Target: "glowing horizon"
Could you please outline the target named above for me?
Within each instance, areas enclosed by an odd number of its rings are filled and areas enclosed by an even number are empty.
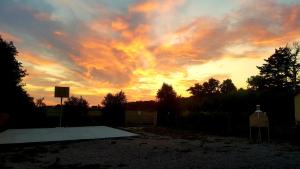
[[[195,83],[201,83],[212,77],[222,81],[230,77],[238,88],[245,88],[247,78],[258,73],[256,66],[262,64],[264,59],[273,54],[274,49],[300,39],[300,0],[258,0],[250,1],[225,0],[221,2],[217,0],[163,0],[117,0],[113,1],[97,0],[82,1],[78,0],[49,0],[41,1],[31,0],[25,1],[13,0],[1,0],[0,5],[0,35],[6,40],[14,42],[19,52],[18,58],[23,64],[29,75],[24,80],[26,89],[30,95],[36,98],[45,97],[47,104],[55,104],[60,101],[53,97],[54,86],[70,86],[72,95],[81,96],[88,100],[91,105],[100,104],[104,96],[108,93],[113,93],[123,90],[129,101],[146,100],[154,100],[157,91],[164,82],[172,85],[178,95],[189,96],[187,89]]]

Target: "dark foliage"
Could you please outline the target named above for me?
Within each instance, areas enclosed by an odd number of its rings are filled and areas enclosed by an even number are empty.
[[[2,79],[0,85],[2,91],[0,99],[1,108],[0,113],[8,113],[10,116],[11,127],[35,127],[37,119],[35,113],[33,98],[31,98],[23,88],[24,84],[22,83],[22,79],[27,75],[25,70],[20,62],[16,59],[18,52],[16,48],[12,42],[8,42],[4,40],[0,37],[0,75]]]
[[[179,108],[179,104],[176,92],[174,91],[172,86],[165,83],[163,83],[162,87],[158,91],[156,96],[158,100],[157,107],[157,121],[158,125],[167,126],[174,126],[176,122],[177,118],[177,114],[180,112]]]
[[[36,115],[35,115],[38,120],[36,123],[38,127],[47,127],[47,107],[45,103],[44,104],[44,99],[43,97],[41,98],[36,99],[35,104],[36,109],[35,112],[36,110]]]
[[[300,68],[300,64],[296,61],[300,50],[299,44],[295,43],[293,47],[283,47],[275,50],[275,53],[267,59],[264,59],[266,63],[261,66],[257,66],[260,72],[259,75],[253,76],[248,79],[248,84],[249,88],[247,90],[241,89],[238,91],[230,79],[225,80],[220,86],[217,80],[210,80],[200,85],[198,83],[188,89],[192,96],[187,100],[185,100],[184,109],[191,113],[187,116],[182,116],[179,123],[184,127],[203,130],[211,132],[217,132],[223,134],[247,134],[249,125],[249,115],[255,111],[255,105],[261,105],[262,111],[266,112],[269,118],[270,126],[274,129],[270,131],[277,131],[278,127],[280,129],[288,128],[294,126],[294,95],[299,87],[298,73]],[[280,134],[275,132],[274,135],[284,136],[284,131]]]
[[[191,87],[186,91],[189,91],[194,97],[209,96],[216,95],[220,93],[219,86],[219,81],[213,78],[211,78],[206,82],[205,82],[201,85],[198,83],[197,83],[192,87]]]
[[[220,90],[219,92],[219,83],[221,83],[217,80],[213,78],[211,78],[207,81],[209,82],[204,82],[203,85],[204,93],[207,95],[212,95],[219,94]]]
[[[137,111],[156,111],[157,109],[157,102],[153,101],[137,101],[135,102],[128,102],[126,105],[126,110]]]
[[[236,92],[237,90],[236,86],[234,85],[231,79],[226,79],[226,81],[225,79],[219,87],[220,89],[220,93],[226,95]]]
[[[270,122],[271,127],[285,127],[294,125],[293,92],[291,91],[281,91],[267,90],[259,92],[258,91],[246,90],[241,89],[236,92],[225,95],[206,97],[202,97],[199,103],[196,103],[195,97],[190,97],[186,102],[190,103],[183,108],[191,113],[187,116],[182,116],[179,120],[181,127],[192,129],[198,129],[204,131],[228,135],[228,134],[243,135],[248,135],[249,119],[249,115],[255,111],[255,105],[260,104],[263,111],[267,112]]]
[[[77,97],[71,96],[73,97],[68,98],[68,100],[64,102],[63,110],[63,114],[62,123],[64,126],[83,126],[87,124],[88,122],[88,117],[89,105],[87,101],[81,97]]]
[[[279,89],[277,90],[286,89],[292,89],[296,90],[299,86],[299,81],[297,78],[300,69],[300,65],[297,61],[297,57],[299,53],[300,49],[299,45],[295,42],[294,47],[280,47],[279,49],[275,49],[275,53],[265,60],[266,64],[265,62],[262,66],[257,66],[260,72],[259,75],[250,77],[248,80],[249,88],[256,90],[269,89]]]
[[[112,93],[107,94],[102,102],[103,107],[102,111],[103,110],[104,119],[107,124],[113,126],[124,126],[125,124],[125,118],[126,102],[127,102],[125,93],[122,91],[119,92],[113,95]]]
[[[227,95],[236,92],[237,90],[231,79],[227,79],[222,82],[222,84],[217,80],[213,78],[211,78],[206,82],[204,82],[201,86],[198,82],[192,87],[191,87],[186,91],[189,91],[192,95],[189,102],[188,106],[188,110],[192,112],[195,112],[200,111],[204,109],[208,109],[212,106],[214,106],[213,103],[213,98],[218,98],[222,95]]]
[[[267,85],[268,85],[266,80],[265,80],[263,76],[257,75],[253,76],[251,76],[251,77],[247,79],[248,87],[249,89],[253,90],[258,91],[262,90],[267,89]]]

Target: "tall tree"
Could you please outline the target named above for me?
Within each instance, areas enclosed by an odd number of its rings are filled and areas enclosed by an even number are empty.
[[[125,117],[126,105],[127,101],[125,93],[122,91],[121,91],[117,93],[113,95],[114,94],[109,93],[105,96],[103,101],[102,101],[104,117],[106,122],[108,125],[117,126],[124,126],[125,122]]]
[[[296,90],[299,85],[298,74],[300,69],[300,65],[297,60],[299,54],[300,48],[298,43],[295,43],[293,47],[286,46],[284,47],[280,47],[279,49],[275,49],[275,53],[265,60],[265,63],[261,66],[257,66],[260,72],[258,76],[253,76],[248,79],[248,83],[250,87],[258,89],[262,88],[285,89],[292,89]]]
[[[300,68],[300,64],[298,62],[298,57],[300,53],[300,44],[299,42],[295,42],[294,41],[293,46],[291,49],[291,53],[292,53],[291,57],[292,63],[292,68],[290,73],[291,75],[291,79],[294,91],[296,90],[298,85],[299,85],[300,81],[299,82],[298,76]]]
[[[172,86],[165,83],[163,83],[162,88],[158,90],[157,94],[158,104],[158,124],[161,125],[168,125],[166,126],[174,125],[178,111],[178,106],[177,95]]]
[[[31,98],[23,88],[24,84],[21,80],[27,75],[25,70],[22,66],[21,62],[16,59],[18,52],[16,48],[12,42],[8,42],[2,39],[1,35],[0,38],[0,72],[1,80],[0,87],[2,90],[1,94],[0,101],[1,112],[8,113],[11,115],[11,121],[15,127],[24,127],[33,124],[29,121],[32,120],[32,114],[34,111],[34,103],[33,98]]]
[[[268,83],[267,83],[270,87],[279,88],[284,88],[289,86],[288,77],[289,79],[289,71],[291,64],[291,60],[290,55],[291,57],[291,52],[289,48],[288,47],[284,47],[282,48],[276,49],[274,54],[265,60],[266,63],[265,63],[261,66],[256,67],[260,70],[260,75],[264,77]]]
[[[220,91],[221,93],[226,95],[227,94],[234,92],[238,91],[237,90],[236,86],[234,85],[231,79],[227,79],[225,80],[224,80],[220,86]]]

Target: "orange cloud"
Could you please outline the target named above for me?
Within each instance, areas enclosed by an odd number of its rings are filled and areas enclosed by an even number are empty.
[[[112,21],[111,26],[113,30],[115,30],[120,31],[128,28],[128,26],[126,22],[119,18],[115,21]]]
[[[256,65],[260,65],[264,58],[272,54],[274,48],[295,40],[300,37],[299,22],[299,5],[282,5],[275,1],[260,2],[255,0],[258,4],[244,1],[237,9],[233,9],[224,16],[216,17],[203,16],[194,11],[194,17],[189,16],[184,7],[184,0],[177,1],[169,0],[164,1],[152,0],[137,1],[123,11],[119,11],[100,8],[101,10],[91,11],[93,7],[85,3],[85,11],[89,12],[76,13],[76,17],[67,15],[71,20],[64,20],[63,24],[56,23],[47,29],[48,36],[44,37],[44,33],[37,32],[38,37],[34,36],[29,42],[38,44],[31,49],[39,49],[33,53],[27,52],[28,45],[21,45],[20,58],[31,75],[25,78],[29,91],[35,96],[46,96],[50,103],[55,103],[52,89],[54,85],[62,85],[71,86],[71,93],[75,95],[81,95],[85,97],[93,104],[99,104],[107,92],[116,92],[122,89],[127,95],[129,101],[155,99],[156,90],[165,82],[173,85],[178,94],[184,96],[190,96],[186,89],[195,83],[204,81],[213,76],[219,79],[232,78],[238,87],[245,87],[248,76],[256,73]],[[40,13],[34,15],[38,22],[51,19],[51,15]],[[80,7],[75,1],[72,7]],[[61,4],[57,1],[57,5]]]
[[[145,13],[150,12],[156,10],[158,10],[160,5],[159,4],[158,2],[151,1],[147,1],[142,3],[141,3],[131,7],[130,8],[129,10],[133,12],[140,12]]]
[[[44,65],[42,66],[49,65],[53,65],[58,63],[56,61],[44,58],[41,57],[41,56],[30,53],[26,51],[21,51],[19,55],[20,59],[24,62],[26,62],[30,63],[34,65]]]
[[[168,12],[172,10],[177,6],[181,4],[183,4],[184,0],[175,0],[177,1],[170,0],[166,0],[162,1],[158,0],[147,0],[145,1],[141,1],[141,2],[129,7],[129,11],[132,12],[145,13],[145,14],[153,12]]]
[[[11,41],[19,43],[23,41],[18,37],[11,34],[7,32],[1,32],[0,30],[0,36],[4,39],[8,41]]]

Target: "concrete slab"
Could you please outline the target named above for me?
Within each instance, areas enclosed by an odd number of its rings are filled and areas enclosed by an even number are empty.
[[[112,138],[121,137],[126,137],[137,136],[137,134],[132,133],[125,131],[109,127],[103,126],[92,126],[90,127],[77,127],[55,128],[49,128],[27,129],[10,129],[0,133],[0,144],[4,144],[27,143],[42,142],[61,141],[75,140],[94,139]]]

